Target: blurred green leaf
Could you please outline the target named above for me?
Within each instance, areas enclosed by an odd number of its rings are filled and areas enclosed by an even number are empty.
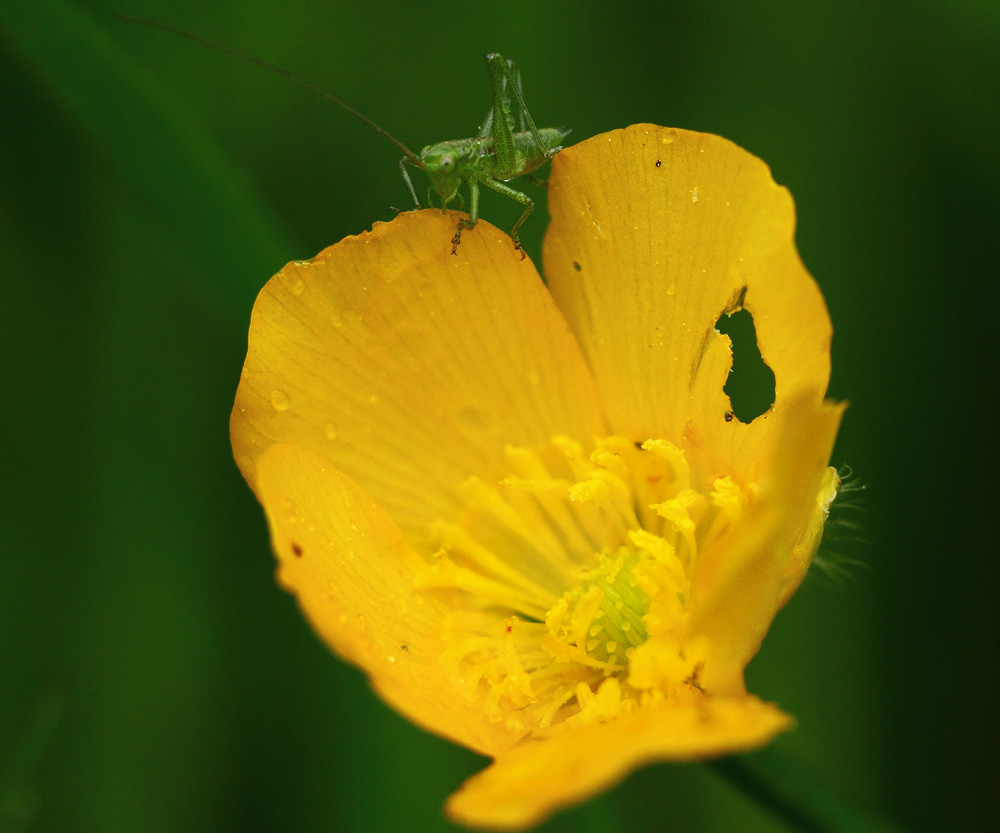
[[[127,184],[139,191],[139,202],[149,208],[173,245],[182,247],[202,270],[195,290],[220,317],[242,325],[259,284],[262,268],[277,268],[292,257],[292,237],[241,171],[230,162],[204,130],[182,108],[167,97],[154,80],[117,45],[103,24],[77,6],[58,0],[37,0],[31,3],[0,3],[0,22],[13,49],[77,121]],[[128,26],[109,17],[108,26]]]
[[[29,829],[35,817],[39,798],[35,784],[43,757],[62,718],[65,698],[61,691],[52,690],[42,695],[33,712],[25,717],[19,741],[8,759],[0,762],[0,830],[12,833]]]

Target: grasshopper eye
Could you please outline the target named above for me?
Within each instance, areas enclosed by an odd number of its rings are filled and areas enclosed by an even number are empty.
[[[449,155],[445,155],[441,157],[440,166],[441,171],[448,173],[454,169],[455,165],[455,160],[453,156]]]

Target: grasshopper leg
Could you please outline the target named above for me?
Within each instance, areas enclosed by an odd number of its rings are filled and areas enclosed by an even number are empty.
[[[457,256],[457,250],[461,240],[461,236],[463,229],[476,227],[475,226],[478,221],[479,203],[479,182],[475,179],[469,179],[470,201],[470,215],[468,219],[461,219],[458,223],[455,234],[452,240],[452,254]]]
[[[410,162],[409,157],[404,157],[399,164],[400,171],[402,175],[408,190],[415,204],[416,209],[422,208],[421,204],[416,194],[413,184],[406,167]]]
[[[521,260],[527,256],[520,243],[518,231],[534,210],[534,201],[525,194],[516,190],[505,183],[491,178],[482,178],[481,182],[489,188],[514,200],[524,206],[524,210],[510,229],[509,233],[514,243],[515,249],[521,253]]]
[[[547,158],[554,156],[556,151],[548,149],[542,140],[537,127],[525,103],[520,72],[515,62],[504,58],[496,53],[491,53],[485,57],[494,83],[495,104],[491,114],[495,120],[497,107],[502,102],[506,104],[504,111],[509,117],[511,98],[516,102],[522,131],[526,128],[532,135],[539,151]],[[488,116],[484,131],[493,129]],[[509,133],[513,127],[513,121],[509,119],[506,126]]]

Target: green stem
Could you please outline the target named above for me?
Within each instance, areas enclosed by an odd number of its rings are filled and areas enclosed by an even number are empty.
[[[713,771],[791,827],[805,833],[900,833],[900,828],[864,812],[844,800],[842,796],[807,767],[772,746],[756,753],[719,759],[708,764]]]

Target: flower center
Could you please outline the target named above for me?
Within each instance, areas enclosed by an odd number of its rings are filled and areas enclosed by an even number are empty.
[[[510,473],[493,486],[473,477],[458,488],[466,510],[461,518],[432,525],[441,546],[417,581],[418,589],[441,596],[453,611],[445,620],[447,673],[463,691],[493,718],[525,732],[544,733],[572,721],[606,719],[619,711],[680,690],[698,692],[697,677],[702,657],[698,647],[684,642],[690,572],[702,549],[723,537],[750,497],[728,477],[716,478],[704,492],[693,487],[691,469],[681,449],[666,440],[654,439],[638,445],[618,436],[596,440],[588,454],[579,442],[558,436],[540,449],[509,448],[505,451]]]
[[[593,658],[614,665],[625,666],[634,648],[645,641],[647,634],[644,617],[649,607],[649,597],[639,586],[639,579],[635,571],[637,564],[647,556],[641,552],[622,547],[614,558],[605,553],[599,554],[596,566],[584,572],[579,585],[566,593],[548,614],[546,623],[552,632],[553,628],[564,638],[572,638],[574,643],[585,648],[587,654]],[[582,626],[579,633],[561,625],[566,613],[571,621],[576,621]]]

